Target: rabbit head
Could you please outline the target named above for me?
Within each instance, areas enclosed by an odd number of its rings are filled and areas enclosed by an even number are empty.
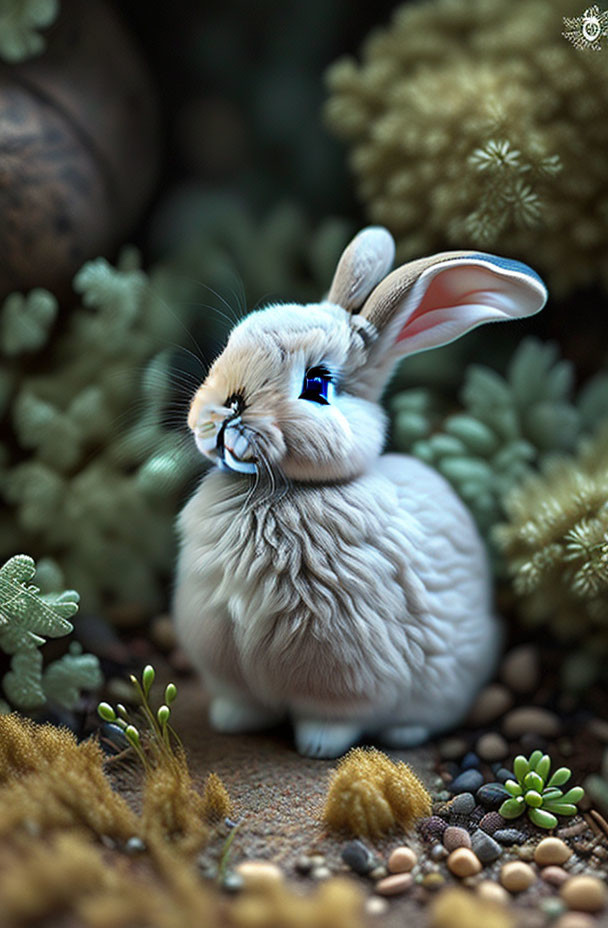
[[[471,251],[454,251],[412,261],[389,273],[394,257],[394,242],[389,232],[381,227],[369,227],[357,235],[342,255],[326,300],[314,305],[276,304],[250,313],[232,330],[225,348],[192,401],[188,422],[200,451],[223,469],[274,479],[278,474],[295,481],[316,482],[347,480],[363,472],[381,452],[385,438],[386,421],[378,400],[398,358],[447,343],[483,323],[524,317],[540,311],[548,296],[544,285],[535,272],[520,262]]]

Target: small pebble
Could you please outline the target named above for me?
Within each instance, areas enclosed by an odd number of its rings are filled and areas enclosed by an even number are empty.
[[[326,865],[326,859],[324,855],[314,854],[310,856],[311,867],[320,867]]]
[[[546,709],[533,706],[512,709],[504,718],[502,728],[506,738],[515,739],[527,735],[538,735],[548,738],[556,737],[560,731],[560,721],[557,715]]]
[[[271,862],[262,860],[245,860],[236,865],[234,869],[236,873],[240,875],[246,889],[263,889],[269,886],[275,886],[283,881],[283,874],[279,867]]]
[[[380,880],[375,886],[375,892],[382,896],[387,896],[398,895],[403,893],[410,889],[413,883],[413,876],[409,873],[401,873],[388,876]]]
[[[464,847],[460,847],[452,852],[447,859],[447,865],[449,870],[456,876],[462,878],[472,876],[480,872],[482,868],[481,863],[472,850]]]
[[[446,859],[449,853],[445,847],[441,844],[435,844],[431,849],[429,853],[430,858],[434,861],[441,861]]]
[[[136,855],[145,852],[146,848],[145,842],[139,836],[131,836],[126,842],[124,848],[125,852],[129,855]]]
[[[169,615],[159,615],[153,619],[150,625],[150,637],[160,650],[166,653],[176,647],[176,640],[174,623]]]
[[[500,881],[504,888],[510,892],[515,893],[523,891],[529,888],[536,880],[536,876],[534,870],[527,864],[521,861],[512,861],[502,866],[500,874]]]
[[[360,875],[366,876],[375,865],[376,859],[373,853],[360,840],[351,840],[343,847],[341,855],[343,861],[351,870]]]
[[[502,847],[489,835],[480,829],[476,829],[471,836],[471,844],[474,852],[481,862],[485,865],[491,863],[499,858],[503,851]]]
[[[476,892],[481,898],[488,902],[504,905],[508,904],[510,898],[503,886],[491,880],[485,880],[476,885]]]
[[[420,820],[418,824],[418,829],[423,838],[428,841],[440,839],[448,826],[444,820],[438,816],[434,815]]]
[[[468,716],[467,722],[472,728],[488,724],[496,720],[511,708],[513,704],[513,696],[505,686],[499,683],[493,683],[481,690]]]
[[[451,852],[458,848],[471,848],[471,837],[466,829],[455,826],[449,826],[445,831],[443,835],[443,843],[446,849]]]
[[[479,770],[473,769],[469,769],[460,774],[453,780],[449,786],[449,791],[455,794],[468,792],[475,793],[484,782],[484,776]]]
[[[305,875],[309,873],[312,868],[311,858],[307,855],[302,855],[298,857],[295,863],[295,868],[298,873]]]
[[[539,907],[541,910],[548,918],[552,920],[560,916],[564,912],[565,908],[563,901],[557,897],[553,896],[541,900]]]
[[[507,769],[503,767],[498,767],[495,773],[496,782],[497,781],[504,784],[508,779],[514,779],[513,773]]]
[[[242,876],[235,872],[229,870],[223,878],[221,885],[224,890],[229,893],[237,893],[244,887],[244,881]]]
[[[389,856],[387,865],[389,873],[401,873],[410,872],[417,862],[417,855],[410,847],[402,846],[394,849]]]
[[[448,738],[442,740],[438,746],[440,757],[444,760],[456,760],[464,756],[467,750],[467,742],[461,738]]]
[[[505,846],[522,845],[527,840],[528,836],[527,834],[517,829],[511,828],[502,828],[495,831],[493,834],[494,839]]]
[[[326,866],[318,866],[311,869],[310,875],[313,880],[321,881],[330,878],[332,874],[330,869]],[[381,869],[386,872],[384,868]]]
[[[376,896],[369,896],[365,902],[365,910],[368,915],[373,916],[379,916],[383,915],[387,912],[389,907],[388,902],[384,898]]]
[[[487,808],[492,808],[497,809],[506,799],[510,798],[510,795],[501,783],[494,782],[482,785],[476,792],[476,798],[478,802]]]
[[[579,912],[565,912],[555,924],[553,928],[595,928],[596,924],[597,924],[595,919],[589,915]]]
[[[551,885],[559,887],[568,879],[568,873],[562,868],[558,866],[550,865],[542,868],[541,875],[542,879]]]
[[[483,815],[483,816],[479,822],[479,827],[488,834],[493,835],[499,830],[504,830],[505,821],[499,813],[495,811],[491,811]]]
[[[441,873],[437,872],[433,872],[425,875],[421,881],[421,885],[426,889],[431,891],[435,891],[441,888],[445,883],[445,879]]]
[[[519,859],[526,862],[530,862],[534,860],[534,846],[531,844],[526,844],[516,848],[516,852]]]
[[[480,758],[475,752],[469,751],[465,755],[462,759],[460,766],[461,771],[465,771],[469,769],[478,769],[480,765]]]
[[[538,651],[531,645],[521,645],[508,652],[503,661],[500,670],[500,676],[504,683],[514,692],[520,694],[528,693],[537,688],[540,677]]]
[[[534,860],[540,867],[551,865],[561,865],[572,856],[572,851],[560,838],[554,837],[548,837],[541,840],[534,850]]]
[[[509,747],[503,736],[498,733],[487,733],[480,738],[476,744],[476,751],[482,759],[488,762],[502,760],[508,756],[509,752]]]
[[[449,811],[456,815],[461,815],[465,816],[470,814],[475,807],[476,803],[473,794],[469,792],[464,792],[455,796],[455,798],[449,803]]]
[[[381,880],[388,876],[388,872],[387,868],[383,865],[378,865],[369,871],[369,876],[372,880],[376,881]]]
[[[608,889],[605,882],[596,877],[588,875],[578,875],[570,878],[564,883],[560,891],[561,897],[568,908],[583,912],[595,913],[604,909],[608,903]]]

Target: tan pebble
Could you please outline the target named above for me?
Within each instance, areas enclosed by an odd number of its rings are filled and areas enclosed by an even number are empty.
[[[332,874],[330,869],[326,866],[320,866],[316,867],[313,867],[310,873],[311,878],[315,880],[320,881],[330,878]]]
[[[510,709],[513,703],[513,696],[505,686],[499,683],[493,683],[481,690],[469,714],[467,721],[471,726],[476,727],[494,721]]]
[[[379,916],[383,915],[388,911],[389,905],[386,899],[376,896],[370,896],[365,903],[365,911],[372,916]]]
[[[528,845],[519,846],[515,848],[515,852],[519,858],[523,861],[530,862],[534,859],[534,849],[533,845]]]
[[[258,860],[246,860],[236,865],[235,870],[243,879],[244,885],[247,889],[252,889],[265,888],[271,885],[276,885],[283,880],[283,874],[278,866],[268,861]]]
[[[326,863],[326,858],[322,855],[314,854],[309,857],[311,867],[323,867]]]
[[[561,865],[572,856],[572,850],[560,838],[554,837],[547,837],[540,841],[534,851],[534,860],[541,867],[549,865]]]
[[[588,875],[577,875],[568,879],[563,885],[560,892],[561,897],[568,907],[579,911],[593,913],[598,912],[605,908],[608,903],[608,889],[605,882],[596,877]]]
[[[410,873],[401,873],[388,876],[376,883],[375,888],[375,892],[382,896],[389,896],[401,894],[411,888],[414,879]]]
[[[504,888],[513,893],[524,891],[534,883],[536,879],[536,875],[533,869],[527,864],[521,861],[513,861],[503,865],[500,874],[500,881]]]
[[[392,873],[399,873],[411,871],[417,861],[417,855],[411,848],[403,846],[394,849],[391,853],[388,859],[388,870]]]
[[[481,863],[475,854],[469,848],[463,847],[459,847],[450,854],[447,859],[447,864],[448,868],[454,875],[462,878],[474,875],[480,872],[482,868]]]
[[[471,838],[466,829],[455,826],[448,826],[443,833],[443,844],[448,851],[453,851],[458,848],[471,848]]]
[[[593,928],[597,924],[594,918],[581,912],[565,912],[554,924],[554,928]]]
[[[560,731],[560,721],[557,715],[550,711],[540,707],[530,706],[525,706],[511,710],[504,718],[502,728],[507,738],[518,738],[527,733],[532,733],[545,737],[556,737]]]
[[[530,645],[521,645],[508,652],[503,661],[500,670],[501,678],[511,690],[517,693],[523,693],[530,692],[537,687],[539,676],[539,662],[537,649]]]
[[[426,890],[435,891],[442,887],[445,883],[445,879],[441,873],[433,872],[425,875],[420,883]]]
[[[498,904],[507,904],[509,900],[509,895],[502,885],[491,880],[484,880],[476,886],[476,891],[479,896],[486,901]]]
[[[498,733],[487,733],[478,739],[475,749],[479,757],[487,762],[493,762],[505,759],[509,753],[509,747],[503,736]]]
[[[377,881],[385,878],[388,874],[387,868],[383,865],[379,865],[371,870],[367,875],[373,880]]]
[[[568,873],[561,867],[553,865],[548,865],[541,870],[541,878],[551,885],[560,887],[568,878]]]

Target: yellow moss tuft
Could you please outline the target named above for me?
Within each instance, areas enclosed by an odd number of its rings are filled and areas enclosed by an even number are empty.
[[[355,748],[341,759],[331,778],[323,814],[324,821],[333,829],[349,831],[359,836],[374,837],[386,832],[397,826],[409,831],[417,820],[431,814],[432,804],[430,795],[424,785],[408,765],[402,762],[394,762],[385,754],[375,749]]]
[[[216,822],[222,820],[231,814],[232,808],[232,804],[227,790],[224,784],[218,775],[212,772],[207,777],[205,784],[202,800],[206,820],[210,822]]]
[[[457,888],[448,888],[441,892],[437,897],[430,910],[430,928],[513,928],[516,921],[506,908],[498,904],[489,902],[481,899],[465,889]]]

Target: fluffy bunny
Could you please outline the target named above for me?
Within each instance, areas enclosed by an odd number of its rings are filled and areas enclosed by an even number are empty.
[[[541,279],[524,264],[482,253],[455,251],[413,261],[389,273],[394,257],[394,242],[385,228],[371,227],[358,234],[341,257],[328,297],[317,305],[272,305],[249,314],[237,325],[192,402],[188,421],[199,450],[214,463],[178,520],[181,543],[174,600],[174,614],[178,637],[211,693],[210,720],[217,730],[237,733],[265,727],[288,715],[293,720],[297,748],[306,756],[337,757],[365,735],[395,747],[412,746],[459,722],[493,668],[498,648],[498,625],[493,613],[490,575],[485,551],[469,513],[451,487],[438,473],[413,457],[382,453],[387,422],[378,400],[398,358],[449,342],[481,323],[531,316],[543,307],[547,294]]]

